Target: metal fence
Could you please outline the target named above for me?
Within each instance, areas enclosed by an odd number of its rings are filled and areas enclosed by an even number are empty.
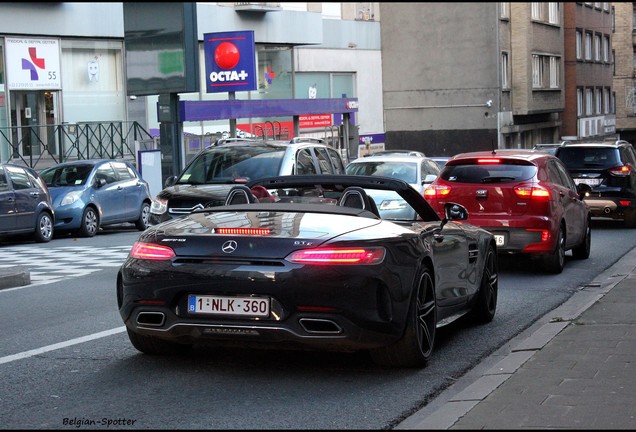
[[[11,127],[0,127],[0,137],[1,161],[22,164],[39,170],[54,164],[71,160],[76,160],[96,158],[125,159],[135,161],[138,150],[158,149],[158,140],[136,122],[86,122],[84,123]]]

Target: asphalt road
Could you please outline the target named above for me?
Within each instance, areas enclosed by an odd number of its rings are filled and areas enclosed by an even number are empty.
[[[151,357],[138,353],[127,339],[116,307],[114,285],[116,267],[104,267],[85,275],[71,274],[56,282],[11,290],[0,290],[0,366],[4,382],[0,392],[0,429],[126,429],[390,429],[432,401],[437,395],[485,358],[546,313],[553,309],[636,245],[636,230],[626,230],[614,223],[596,223],[593,230],[592,253],[588,260],[579,261],[569,258],[562,275],[544,275],[531,260],[502,260],[498,311],[494,321],[486,326],[467,326],[461,322],[440,331],[437,347],[430,364],[422,370],[386,370],[375,366],[365,354],[342,354],[198,347],[188,357]],[[139,232],[125,227],[102,233],[93,239],[57,238],[44,246],[26,242],[16,245],[57,251],[76,246],[88,247],[87,254],[98,257],[110,248],[132,243]],[[17,244],[3,244],[0,248],[6,251]]]

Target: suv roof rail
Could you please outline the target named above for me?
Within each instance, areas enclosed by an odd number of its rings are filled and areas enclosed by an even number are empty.
[[[553,147],[563,145],[560,143],[543,143],[539,144],[535,144],[534,146],[534,149],[549,147]],[[503,149],[496,149],[498,151]]]
[[[362,157],[374,156],[376,155],[385,156],[409,156],[422,157],[426,157],[424,153],[419,151],[409,150],[383,150],[372,153],[366,154]]]
[[[240,142],[260,142],[257,140],[246,138],[221,138],[217,140],[210,146],[217,146],[231,143]]]
[[[310,137],[295,137],[290,140],[290,143],[296,143],[307,142],[324,144],[325,140],[320,138]]]

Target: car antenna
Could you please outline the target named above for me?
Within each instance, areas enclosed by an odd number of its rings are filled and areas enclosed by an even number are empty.
[[[491,139],[492,153],[493,156],[496,155],[496,150],[494,144],[494,140]]]

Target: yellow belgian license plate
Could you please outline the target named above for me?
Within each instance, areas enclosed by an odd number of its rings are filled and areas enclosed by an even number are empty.
[[[198,314],[230,315],[235,316],[252,317],[268,317],[270,313],[270,299],[267,297],[244,297],[222,296],[210,296],[188,295],[188,312]]]

